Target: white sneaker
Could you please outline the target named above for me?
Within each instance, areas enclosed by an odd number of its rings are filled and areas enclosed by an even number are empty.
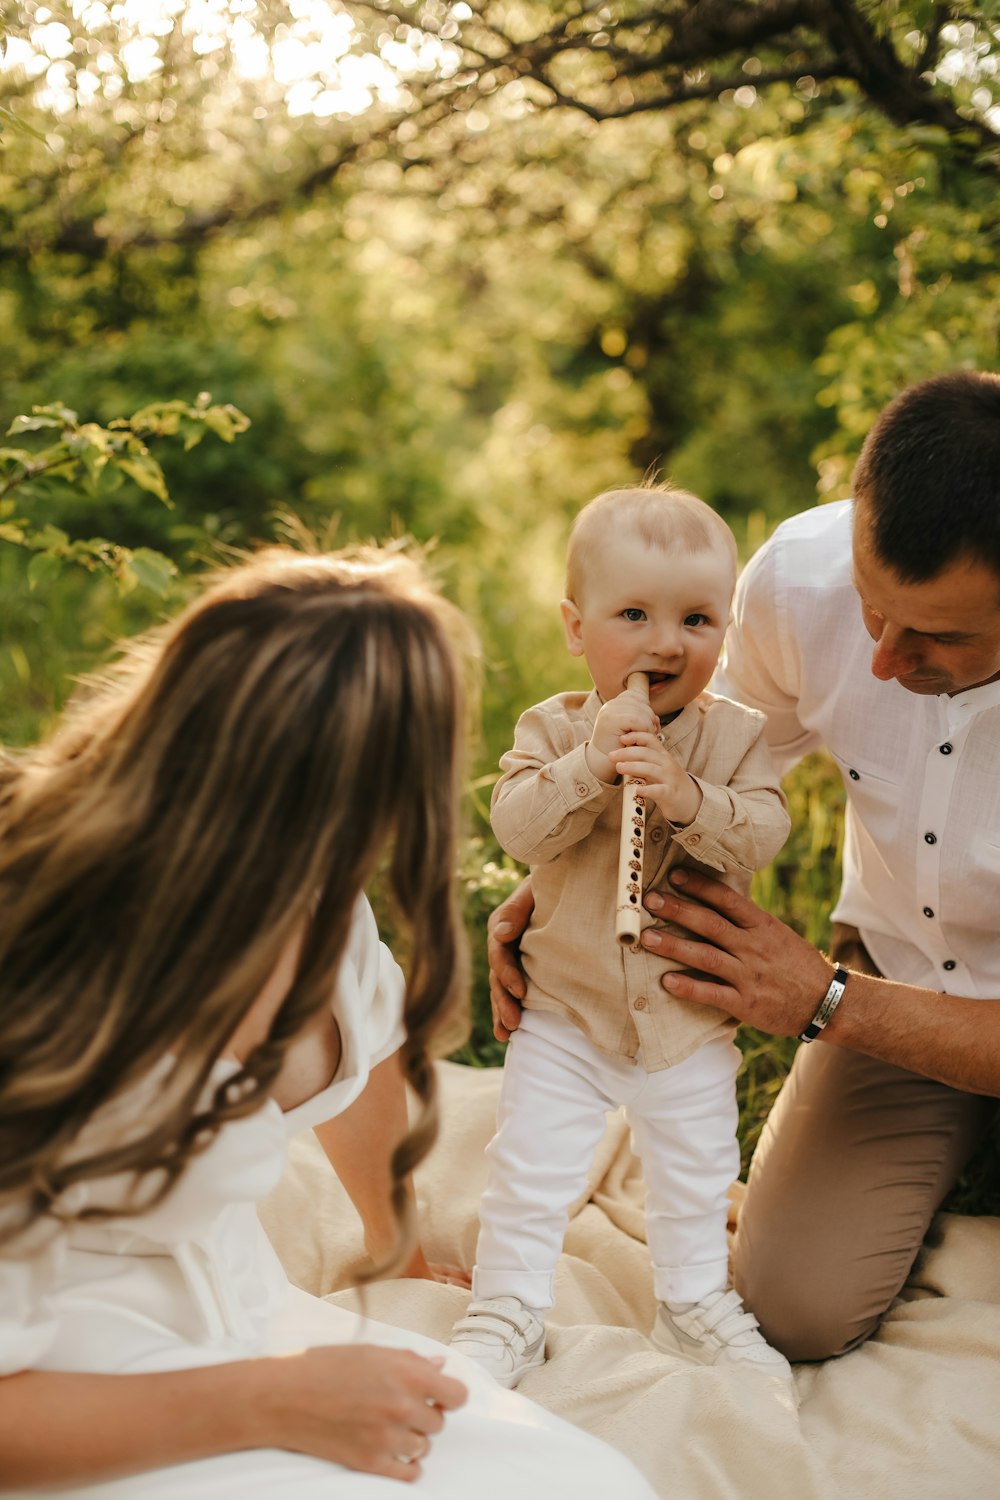
[[[786,1358],[768,1344],[760,1332],[757,1318],[745,1309],[737,1291],[712,1292],[685,1312],[672,1311],[666,1303],[660,1303],[655,1324],[650,1337],[656,1348],[708,1365],[725,1363],[745,1366],[793,1382],[793,1372]]]
[[[527,1371],[544,1363],[545,1324],[515,1296],[474,1299],[469,1304],[465,1316],[454,1325],[450,1341],[451,1347],[490,1373],[499,1384],[508,1388],[515,1386]]]

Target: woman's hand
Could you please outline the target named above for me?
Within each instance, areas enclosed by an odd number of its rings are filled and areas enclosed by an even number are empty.
[[[696,942],[654,927],[643,930],[639,942],[649,950],[718,977],[711,981],[682,972],[667,972],[660,982],[673,996],[717,1007],[766,1032],[797,1036],[809,1022],[830,983],[835,966],[807,941],[728,886],[686,868],[672,873],[671,881],[694,900],[686,902],[666,893],[649,892],[644,903],[656,917],[679,924],[701,940]]]
[[[488,921],[488,958],[490,970],[490,991],[494,1036],[500,1041],[507,1041],[520,1024],[522,1005],[526,990],[518,956],[520,938],[527,928],[534,905],[530,879],[526,878],[507,899],[491,915]]]
[[[466,1289],[471,1289],[471,1276],[465,1269],[428,1261],[421,1247],[418,1246],[409,1261],[399,1273],[402,1278],[425,1279],[443,1284],[456,1285]]]
[[[434,1439],[443,1429],[446,1413],[463,1405],[468,1395],[464,1385],[441,1371],[445,1356],[428,1358],[408,1350],[356,1345],[314,1347],[299,1353],[256,1362],[264,1385],[254,1416],[258,1444],[297,1451],[356,1470],[408,1482],[419,1479]]]

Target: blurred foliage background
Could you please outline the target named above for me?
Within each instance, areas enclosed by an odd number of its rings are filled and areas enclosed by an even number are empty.
[[[444,588],[476,621],[484,652],[482,723],[470,764],[469,839],[461,867],[475,964],[472,1061],[493,1063],[482,938],[486,915],[519,874],[496,850],[483,815],[495,766],[521,708],[583,679],[563,650],[558,614],[565,534],[574,511],[600,489],[657,469],[703,495],[730,521],[747,555],[786,514],[848,493],[852,464],[872,417],[906,383],[950,368],[999,364],[1000,4],[891,0],[415,0],[55,0],[0,8],[0,423],[13,426],[0,457],[0,741],[23,745],[44,730],[72,682],[119,634],[142,628],[175,606],[202,567],[258,540],[312,538],[324,545],[407,535],[428,548]],[[789,783],[796,832],[757,895],[820,944],[838,875],[840,784],[825,760],[813,759]],[[745,1035],[743,1147],[748,1154],[789,1062],[793,1044]],[[961,1206],[990,1204],[974,1172]]]

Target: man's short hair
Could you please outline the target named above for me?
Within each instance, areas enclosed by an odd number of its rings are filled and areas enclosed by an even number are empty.
[[[604,491],[593,499],[578,513],[570,533],[566,563],[566,596],[578,603],[589,560],[600,555],[600,545],[610,529],[635,533],[647,546],[690,554],[720,546],[731,554],[734,581],[738,564],[737,546],[732,533],[725,521],[703,501],[689,492],[667,483],[652,483]]]
[[[925,380],[907,389],[885,408],[867,437],[853,476],[855,499],[863,503],[875,556],[905,583],[925,582],[959,559],[973,558],[988,565],[1000,576],[1000,375],[962,370]]]

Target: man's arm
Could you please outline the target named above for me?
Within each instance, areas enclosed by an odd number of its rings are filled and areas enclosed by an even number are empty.
[[[760,1029],[783,1035],[798,1035],[811,1020],[830,983],[835,966],[802,937],[731,889],[690,870],[677,870],[671,880],[704,906],[696,906],[666,893],[650,892],[645,903],[656,916],[682,925],[702,941],[691,941],[654,927],[644,930],[639,941],[650,950],[718,977],[713,980],[696,979],[688,973],[667,972],[660,981],[673,996],[717,1007]],[[851,972],[843,999],[817,1040],[857,1051],[970,1092],[1000,1097],[1000,1000],[981,1000],[954,996]]]
[[[748,561],[738,581],[733,604],[733,617],[725,640],[722,658],[710,685],[711,691],[763,712],[767,718],[766,738],[779,773],[782,777],[799,759],[822,744],[817,734],[803,726],[798,717],[797,661],[790,651],[788,627],[783,612],[784,598],[779,561],[785,543],[780,530]]]

